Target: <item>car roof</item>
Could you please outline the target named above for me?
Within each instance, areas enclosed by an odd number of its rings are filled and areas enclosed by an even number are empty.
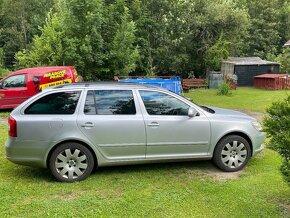
[[[163,88],[158,87],[146,84],[136,83],[114,82],[83,82],[79,83],[72,83],[64,84],[50,88],[53,89],[67,89],[74,88],[72,89],[79,88],[83,88],[87,89],[94,88],[115,88],[113,89],[120,88],[139,89],[149,89],[168,90]]]

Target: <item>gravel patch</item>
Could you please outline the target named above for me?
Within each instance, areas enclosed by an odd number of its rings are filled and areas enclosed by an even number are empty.
[[[241,174],[242,174],[243,170],[242,170],[235,172],[226,172],[222,171],[219,169],[213,166],[211,167],[209,167],[206,171],[208,175],[213,177],[216,181],[223,181],[239,179]]]
[[[0,118],[0,124],[3,124],[7,125],[8,123],[7,122],[7,118]]]

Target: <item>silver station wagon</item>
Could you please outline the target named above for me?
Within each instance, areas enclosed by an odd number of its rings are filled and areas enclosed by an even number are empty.
[[[18,164],[48,168],[56,179],[65,182],[72,182],[82,180],[89,176],[94,168],[105,166],[180,160],[211,159],[221,170],[230,172],[237,171],[243,168],[251,157],[263,149],[264,134],[259,123],[255,119],[240,112],[212,107],[200,106],[181,96],[161,88],[131,83],[85,83],[62,85],[54,88],[48,89],[29,99],[12,111],[9,120],[9,137],[6,143],[6,155],[8,160]]]

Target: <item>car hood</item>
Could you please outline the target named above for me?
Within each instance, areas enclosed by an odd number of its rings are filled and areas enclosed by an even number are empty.
[[[215,116],[219,116],[232,118],[243,119],[251,120],[255,120],[256,119],[244,113],[237,111],[226,109],[215,107],[209,106],[205,106],[215,111],[215,113],[211,115]]]

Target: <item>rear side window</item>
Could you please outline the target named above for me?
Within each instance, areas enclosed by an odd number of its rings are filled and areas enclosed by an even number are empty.
[[[25,114],[73,114],[75,111],[80,95],[81,91],[73,91],[69,92],[62,92],[50,94],[43,97],[39,99],[33,103],[25,110]]]
[[[96,114],[101,115],[125,115],[136,114],[136,110],[132,91],[128,90],[97,90],[93,91],[88,91],[85,104],[84,113],[88,115]]]

